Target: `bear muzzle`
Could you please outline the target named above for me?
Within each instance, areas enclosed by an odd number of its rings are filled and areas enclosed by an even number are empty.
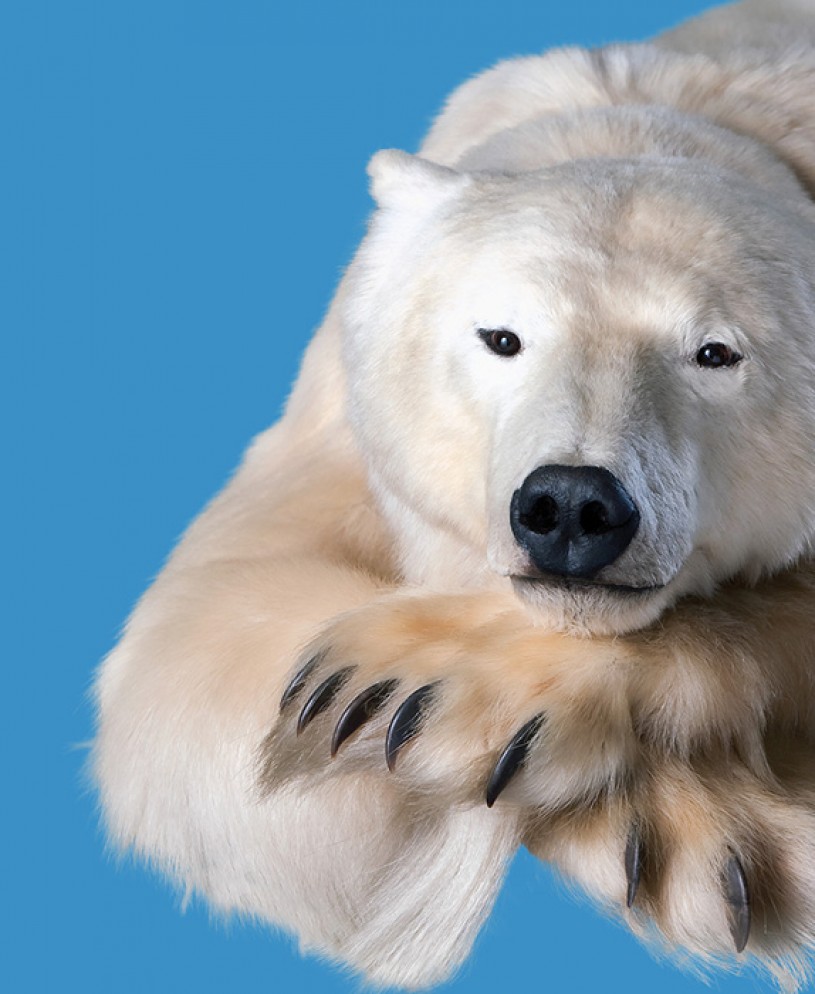
[[[548,576],[591,582],[603,568],[616,561],[630,544],[640,524],[640,514],[634,502],[620,481],[606,468],[591,466],[544,465],[531,472],[512,496],[510,511],[511,528],[516,541],[528,553],[532,565],[539,575],[528,579],[537,579]]]

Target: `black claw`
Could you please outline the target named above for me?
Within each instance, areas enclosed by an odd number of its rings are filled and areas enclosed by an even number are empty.
[[[283,693],[280,702],[279,709],[281,714],[286,708],[302,691],[313,672],[321,660],[322,655],[318,653],[307,661],[303,667],[295,674],[287,686]]]
[[[624,854],[624,861],[627,884],[626,905],[630,909],[633,905],[640,882],[643,862],[644,850],[642,835],[638,824],[633,824],[629,833]]]
[[[745,873],[742,864],[736,855],[730,855],[724,869],[724,890],[729,912],[731,934],[737,953],[741,953],[747,945],[751,927],[751,911],[750,896]]]
[[[390,771],[394,770],[398,755],[404,745],[411,739],[417,735],[420,729],[426,706],[432,699],[438,688],[437,682],[419,688],[407,697],[398,708],[391,719],[386,736],[385,752],[387,765]]]
[[[394,692],[398,684],[398,680],[392,679],[374,684],[356,696],[344,710],[337,723],[332,737],[331,748],[331,756],[334,757],[343,743],[365,723],[377,714]]]
[[[298,718],[296,730],[298,736],[308,724],[331,704],[352,673],[354,667],[347,667],[336,672],[323,681],[311,694],[302,709]]]
[[[487,806],[491,808],[499,796],[523,765],[532,741],[542,726],[544,719],[544,714],[538,714],[522,726],[510,741],[501,754],[491,774],[487,784],[485,797]]]

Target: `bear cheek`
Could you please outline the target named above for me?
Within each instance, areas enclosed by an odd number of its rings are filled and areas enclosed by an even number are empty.
[[[486,465],[487,445],[484,431],[477,417],[460,404],[442,403],[431,383],[419,386],[417,377],[406,384],[390,384],[390,390],[377,386],[375,403],[370,400],[357,406],[354,420],[370,468],[394,495],[423,519],[428,526],[452,530],[466,542],[486,549]]]

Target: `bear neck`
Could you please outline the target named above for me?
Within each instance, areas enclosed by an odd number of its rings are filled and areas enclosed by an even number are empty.
[[[453,168],[524,172],[583,158],[649,156],[699,157],[777,190],[789,191],[808,201],[815,197],[815,129],[810,108],[815,86],[815,58],[799,46],[763,63],[758,52],[747,67],[725,55],[718,59],[705,55],[676,52],[653,44],[611,46],[596,50],[566,48],[543,55],[510,60],[471,80],[455,93],[422,144],[421,156]]]
[[[547,116],[529,121],[492,136],[482,145],[469,149],[458,164],[462,170],[470,172],[485,171],[514,175],[580,162],[607,160],[659,162],[667,160],[693,160],[735,175],[786,197],[807,197],[792,170],[761,142],[747,136],[732,132],[696,115],[661,106],[613,106]]]

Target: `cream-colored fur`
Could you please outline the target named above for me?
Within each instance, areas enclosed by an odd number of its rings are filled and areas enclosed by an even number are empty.
[[[95,771],[109,835],[221,910],[273,921],[379,983],[419,988],[441,980],[463,960],[497,892],[509,857],[523,843],[628,917],[632,928],[725,966],[735,964],[722,873],[735,854],[749,884],[753,923],[747,950],[789,987],[803,980],[815,941],[815,575],[810,557],[815,529],[815,11],[810,0],[725,7],[647,45],[560,51],[501,64],[456,91],[416,158],[381,152],[371,168],[381,210],[307,355],[283,420],[254,441],[233,481],[190,528],[99,672]],[[631,599],[601,588],[575,592],[511,579],[525,568],[508,526],[509,498],[526,473],[546,460],[612,466],[636,495],[644,518],[634,543],[607,575],[608,583],[658,582],[662,589]],[[485,785],[500,753],[521,725],[543,715],[525,764],[491,809],[484,804]],[[385,680],[391,696],[331,759],[331,737],[341,712],[358,693]],[[418,732],[387,767],[384,732],[399,703],[428,685]],[[698,370],[686,358],[709,340],[732,342],[746,357],[733,370]],[[487,352],[473,331],[511,326],[525,337],[525,352],[508,362]],[[335,699],[297,735],[300,710],[323,680],[346,670]],[[623,855],[634,825],[644,842],[642,880],[630,912]],[[291,675],[308,659],[315,661],[298,694],[279,710]]]

